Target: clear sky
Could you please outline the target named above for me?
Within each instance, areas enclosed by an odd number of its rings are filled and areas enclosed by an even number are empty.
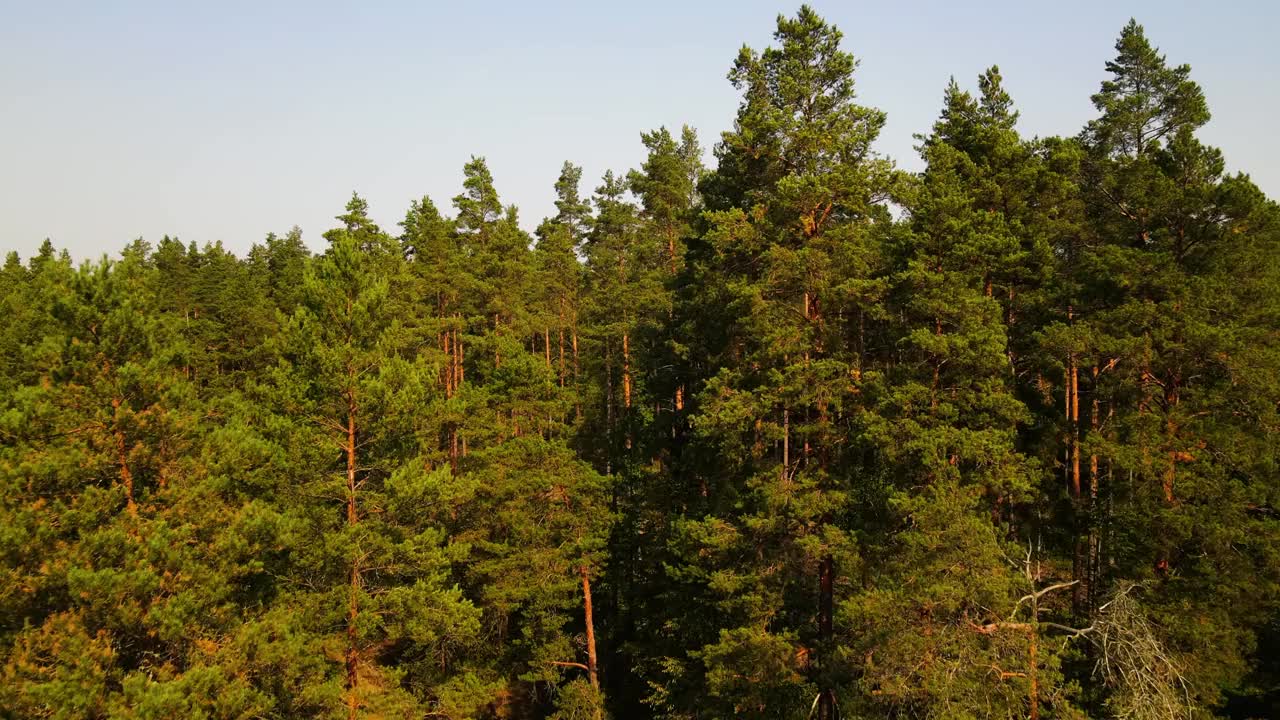
[[[0,248],[28,255],[47,236],[79,258],[114,253],[137,236],[153,241],[168,233],[200,244],[216,240],[241,253],[268,233],[299,225],[314,249],[354,189],[368,199],[374,219],[393,232],[412,198],[430,195],[444,211],[461,188],[461,167],[471,154],[487,156],[504,202],[515,202],[528,229],[552,211],[552,183],[566,158],[584,166],[588,193],[605,169],[626,170],[643,160],[639,132],[661,126],[694,125],[708,150],[732,121],[738,97],[724,77],[740,45],[766,46],[777,14],[799,7],[779,0],[591,2],[249,2],[0,0]],[[1133,15],[1172,63],[1190,63],[1215,115],[1201,137],[1223,148],[1231,170],[1246,171],[1272,197],[1280,195],[1280,136],[1273,124],[1280,107],[1280,52],[1274,44],[1280,4],[1271,0],[1126,2],[960,2],[816,0],[814,7],[845,32],[845,47],[859,58],[859,100],[889,113],[879,150],[907,168],[919,168],[911,135],[931,127],[950,75],[968,87],[987,65],[1000,64],[1028,135],[1073,134],[1094,114],[1088,97],[1099,87],[1116,35]]]

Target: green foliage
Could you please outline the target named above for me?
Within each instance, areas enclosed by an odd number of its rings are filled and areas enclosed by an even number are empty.
[[[855,99],[856,59],[842,48],[842,33],[807,6],[777,20],[771,48],[740,51],[728,76],[742,100],[707,169],[694,130],[643,132],[640,168],[605,175],[587,200],[580,167],[566,161],[553,185],[556,212],[527,234],[480,156],[467,161],[450,218],[428,196],[412,201],[394,238],[354,194],[314,255],[296,229],[256,244],[245,257],[168,238],[77,266],[47,240],[27,263],[10,252],[0,271],[0,714],[0,718],[239,718],[912,718],[1259,717],[1275,715],[1280,550],[1280,208],[1196,135],[1210,111],[1187,66],[1170,66],[1135,21],[1123,28],[1089,123],[1077,137],[1025,139],[998,67],[981,73],[972,92],[950,81],[935,125],[918,139],[924,170],[905,174],[873,149],[886,117]]]

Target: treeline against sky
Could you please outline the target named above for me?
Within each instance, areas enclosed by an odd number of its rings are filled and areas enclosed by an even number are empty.
[[[938,122],[918,139],[925,170],[908,174],[874,151],[884,114],[855,101],[855,63],[836,30],[808,8],[778,20],[772,47],[740,52],[729,75],[742,101],[708,168],[693,130],[644,132],[644,165],[588,184],[568,161],[555,185],[557,213],[527,235],[480,157],[470,161],[449,215],[423,197],[395,230],[377,227],[356,195],[313,256],[296,230],[235,257],[218,245],[132,242],[115,258],[77,265],[48,243],[26,262],[10,253],[0,287],[0,717],[78,719],[109,718],[1184,718],[1280,716],[1280,211],[1195,134],[1211,115],[1188,67],[1167,62],[1135,22],[1123,27],[1094,102],[1097,117],[1073,137],[1024,138],[998,68],[945,88]]]

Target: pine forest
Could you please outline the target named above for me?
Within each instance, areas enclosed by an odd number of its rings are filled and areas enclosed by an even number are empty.
[[[741,49],[727,73],[740,101],[731,130],[709,140],[688,127],[640,132],[645,162],[592,179],[570,160],[554,180],[555,212],[529,234],[481,155],[465,164],[457,197],[415,200],[396,228],[379,227],[356,194],[311,251],[298,230],[268,236],[244,256],[167,237],[80,263],[48,241],[32,258],[7,255],[0,277],[0,717],[19,719],[616,719],[1280,718],[1280,208],[1196,135],[1211,116],[1202,87],[1131,20],[1099,66],[1093,118],[1072,137],[1025,137],[997,66],[944,87],[935,125],[916,136],[923,171],[907,173],[875,148],[886,114],[858,103],[856,61],[836,27],[805,6],[779,18],[769,47]]]

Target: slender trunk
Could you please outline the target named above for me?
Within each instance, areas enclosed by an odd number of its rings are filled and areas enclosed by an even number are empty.
[[[445,321],[445,309],[439,293],[437,293],[437,319],[440,324],[441,331],[437,333],[437,342],[440,349],[447,359],[441,370],[441,377],[445,388],[446,398],[450,397],[452,393],[453,369],[453,352],[450,345],[451,333]]]
[[[817,300],[812,300],[809,292],[805,291],[803,295],[803,316],[806,321],[806,332],[812,327],[813,316],[812,309]],[[809,433],[804,433],[802,445],[802,465],[807,468],[810,455],[810,446]],[[806,348],[803,354],[803,365],[806,370],[810,367],[810,351]],[[811,418],[811,408],[807,406],[804,409],[804,425],[809,427]]]
[[[346,480],[347,484],[347,520],[349,525],[354,525],[358,522],[356,498],[356,476],[357,466],[356,443],[356,428],[354,411],[349,411],[347,422],[345,451],[347,466]]]
[[[566,360],[565,345],[564,322],[564,308],[562,299],[560,303],[558,333],[559,355],[559,383],[560,387],[564,387],[566,378]]]
[[[453,349],[451,345],[451,331],[446,331],[441,336],[441,342],[442,350],[447,357],[448,361],[442,371],[444,378],[445,399],[452,397],[453,391],[453,381],[455,376],[454,363],[455,358]]]
[[[349,597],[346,633],[345,666],[347,691],[346,698],[349,720],[356,719],[358,704],[356,693],[358,682],[357,623],[358,617],[358,595],[360,584],[359,559],[353,559],[350,572],[348,593]],[[347,524],[354,527],[358,522],[356,495],[357,456],[355,408],[349,393],[345,451],[347,464],[346,480],[347,484]]]
[[[1082,487],[1081,483],[1080,460],[1079,411],[1078,375],[1078,366],[1073,355],[1070,361],[1071,422],[1071,466],[1073,495],[1078,500],[1081,496]]]
[[[446,348],[449,355],[449,363],[446,373],[448,378],[446,398],[452,397],[460,388],[462,381],[462,345],[458,339],[456,330],[448,330],[446,334]],[[451,472],[456,475],[458,468],[459,446],[459,436],[457,423],[450,419],[448,427],[448,452]]]
[[[1099,458],[1095,450],[1091,450],[1089,461],[1089,482],[1088,515],[1089,519],[1087,577],[1085,596],[1088,608],[1092,613],[1099,568],[1098,504],[1099,484]],[[1092,380],[1091,393],[1090,436],[1095,444],[1099,440],[1098,435],[1100,429],[1099,368],[1095,362],[1091,372]]]
[[[455,389],[460,389],[465,380],[465,367],[464,363],[465,355],[465,348],[463,343],[456,336],[456,330],[455,332],[456,367],[457,375],[455,385]]]
[[[631,406],[631,395],[632,391],[630,358],[629,347],[629,334],[624,332],[622,337],[623,359],[623,379],[624,407],[629,409]]]
[[[611,343],[606,342],[605,350],[606,390],[605,396],[606,410],[606,474],[612,474],[612,462],[616,439],[615,435],[613,382],[612,349]]]
[[[1029,664],[1028,668],[1029,688],[1030,720],[1039,720],[1040,715],[1039,708],[1038,656],[1038,650],[1037,645],[1038,633],[1035,627],[1036,621],[1032,622],[1033,627],[1029,633]]]
[[[1071,376],[1070,369],[1073,364],[1073,353],[1067,352],[1067,365],[1064,370],[1063,381],[1064,416],[1064,428],[1062,436],[1063,448],[1063,465],[1064,481],[1070,485],[1071,479],[1070,471],[1071,435],[1070,427],[1072,411]],[[1069,305],[1067,309],[1067,316],[1068,324],[1072,324],[1073,316],[1073,308]],[[1074,488],[1073,498],[1078,497],[1078,488]]]
[[[549,328],[544,328],[544,344],[545,366],[548,370],[551,368],[551,358],[549,336]]]
[[[623,360],[623,380],[624,408],[623,421],[625,434],[624,439],[624,446],[628,451],[632,448],[631,425],[631,415],[629,411],[632,404],[632,382],[630,356],[629,334],[624,332],[622,338]]]
[[[1072,590],[1072,601],[1073,611],[1078,615],[1083,614],[1087,571],[1086,548],[1086,532],[1083,526],[1087,518],[1082,495],[1081,468],[1080,459],[1078,371],[1078,366],[1074,353],[1068,353],[1068,384],[1070,416],[1068,435],[1070,455],[1070,474],[1075,526],[1073,546],[1073,580],[1077,581]]]
[[[582,410],[581,393],[577,391],[580,383],[580,366],[578,342],[578,336],[576,324],[576,314],[575,317],[575,323],[571,330],[571,341],[573,357],[573,373],[575,392],[575,420],[580,421],[582,418]]]
[[[597,655],[594,629],[592,595],[589,577],[589,572],[587,567],[584,563],[580,568],[582,587],[584,595],[584,615],[588,660],[588,677],[593,688],[599,691],[599,684],[597,666]]]
[[[1039,720],[1040,715],[1039,708],[1038,652],[1039,616],[1039,598],[1033,594],[1030,603],[1030,621],[1027,625],[1029,648],[1027,675],[1029,683],[1029,720]],[[1034,588],[1034,578],[1039,576],[1039,565],[1038,560],[1034,573],[1028,568],[1028,578],[1032,579]]]
[[[675,232],[668,232],[669,280],[674,283],[677,273],[676,238]],[[683,384],[678,384],[675,390],[673,406],[675,412],[683,411],[685,398]],[[668,321],[674,320],[674,308],[673,293],[669,290],[667,300]],[[673,437],[675,437],[675,422],[672,426]],[[674,342],[674,333],[668,335]],[[672,322],[668,327],[675,327]]]

